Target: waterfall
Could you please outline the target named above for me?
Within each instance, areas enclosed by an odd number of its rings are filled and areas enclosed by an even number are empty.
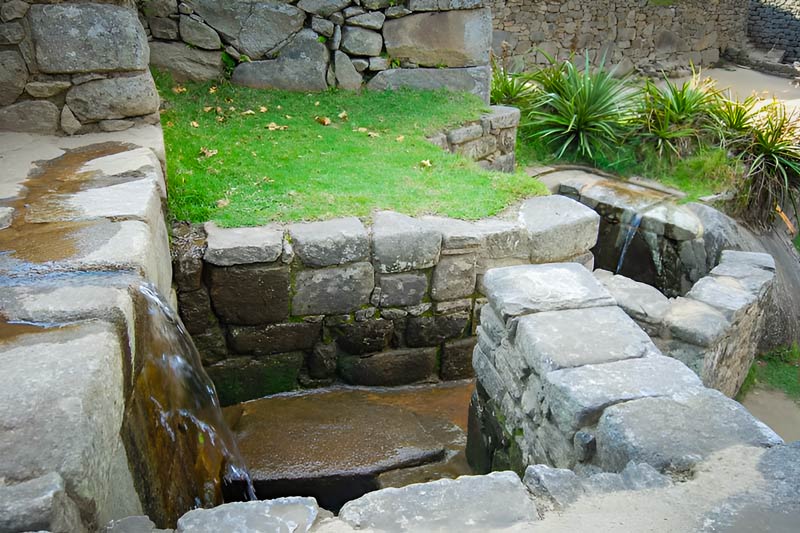
[[[642,221],[642,215],[638,213],[634,213],[624,240],[616,269],[614,274],[619,274],[623,266],[625,257],[628,249]]]

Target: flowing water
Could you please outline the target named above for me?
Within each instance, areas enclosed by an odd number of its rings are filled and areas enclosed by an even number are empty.
[[[616,269],[614,274],[619,274],[622,269],[627,251],[642,221],[642,215],[638,213],[634,213],[624,240],[623,244]]]
[[[232,499],[255,499],[253,486],[238,450],[236,441],[224,420],[214,386],[203,369],[198,352],[180,320],[154,288],[149,283],[139,286],[139,330],[136,337],[133,392],[127,409],[124,435],[129,456],[138,467],[135,471],[142,473],[137,480],[145,511],[162,527],[172,527],[178,517],[192,508],[211,507]],[[230,494],[225,488],[237,486],[244,493]]]

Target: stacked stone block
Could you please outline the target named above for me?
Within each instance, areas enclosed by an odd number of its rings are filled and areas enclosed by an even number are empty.
[[[180,226],[176,230],[174,268],[181,314],[225,403],[233,403],[296,387],[328,384],[337,379],[356,385],[395,385],[472,377],[471,355],[475,342],[474,331],[484,300],[481,279],[492,266],[551,260],[585,261],[591,238],[574,246],[556,246],[569,232],[596,236],[599,217],[589,209],[562,196],[528,199],[519,210],[527,216],[516,219],[490,219],[473,222],[437,217],[414,218],[394,212],[375,212],[370,229],[356,218],[257,228],[222,229],[207,223],[205,228]],[[552,224],[553,209],[563,213],[566,225]]]
[[[364,85],[378,90],[403,87],[430,89],[443,87],[475,93],[488,101],[489,83],[489,50],[491,42],[491,13],[482,0],[410,0],[399,2],[384,0],[350,1],[302,0],[298,2],[197,0],[139,0],[140,17],[148,29],[151,40],[151,65],[171,71],[177,80],[205,80],[219,77],[223,69],[222,51],[237,63],[231,76],[235,83],[253,87],[303,91],[321,91],[333,86],[356,91]]]
[[[159,99],[148,66],[150,54],[146,37],[134,11],[126,1],[91,3],[28,2],[20,0],[7,0],[0,4],[0,129],[45,134],[65,133],[69,135],[94,131],[119,131],[129,128],[138,122],[157,123]]]
[[[756,45],[769,49],[776,49],[784,53],[778,59],[786,63],[800,61],[800,1],[794,0],[750,0],[747,31],[748,38]]]

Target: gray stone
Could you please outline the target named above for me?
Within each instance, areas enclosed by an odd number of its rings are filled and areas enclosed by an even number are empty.
[[[402,5],[397,5],[395,6],[391,6],[386,9],[385,13],[386,17],[391,19],[398,18],[408,15],[413,12]]]
[[[118,120],[101,120],[99,123],[99,127],[101,131],[108,132],[114,132],[123,131],[129,129],[135,125],[134,121],[126,120]]]
[[[181,318],[187,330],[190,334],[201,334],[213,328],[218,326],[217,320],[211,309],[211,302],[207,290],[203,288],[191,291],[180,291],[177,293],[178,305]]]
[[[328,88],[326,77],[329,60],[329,53],[325,44],[319,42],[317,34],[309,29],[304,29],[294,36],[291,42],[282,49],[277,59],[242,63],[236,67],[233,74],[232,81],[237,84],[255,88],[269,88],[296,91],[322,91]]]
[[[742,288],[754,295],[761,298],[771,286],[775,276],[774,272],[751,266],[745,263],[731,262],[718,264],[709,274],[715,277],[722,277],[735,278]]]
[[[354,312],[364,305],[368,304],[370,296],[374,287],[374,272],[371,264],[362,262],[339,267],[301,271],[297,273],[295,283],[295,294],[292,300],[292,314],[297,315],[338,314]]]
[[[314,498],[308,497],[285,497],[272,500],[228,503],[211,509],[195,509],[183,515],[178,521],[176,533],[218,533],[222,531],[256,533],[293,532],[308,533],[320,517],[320,510]]]
[[[490,10],[486,9],[463,11],[451,11],[429,14],[414,14],[385,22],[383,31],[387,53],[392,57],[404,59],[423,66],[467,67],[486,65],[489,61],[488,53],[491,45],[492,25]]]
[[[478,266],[478,272],[482,273],[495,265],[490,261],[482,261],[486,259],[519,258],[526,264],[529,262],[530,252],[528,234],[524,227],[518,223],[504,220],[492,219],[483,219],[474,223],[474,227],[480,239],[480,246]]]
[[[57,106],[49,101],[37,100],[38,101],[28,100],[0,108],[0,131],[7,130],[20,132],[44,134],[53,134],[58,130],[59,120],[59,110]]]
[[[625,482],[619,474],[607,472],[602,472],[589,476],[584,482],[586,492],[593,494],[606,494],[626,490]]]
[[[477,341],[476,337],[471,337],[444,343],[442,351],[440,369],[440,378],[443,380],[456,380],[469,379],[473,378],[475,374],[472,365],[472,358],[474,349]]]
[[[476,290],[476,273],[475,268],[476,254],[449,255],[442,256],[434,269],[431,284],[431,298],[437,301],[450,300],[471,296]]]
[[[566,469],[557,469],[541,464],[526,467],[523,482],[530,492],[537,498],[546,498],[552,501],[557,509],[563,509],[573,503],[584,494],[584,489],[580,479],[573,471]]]
[[[669,477],[659,473],[657,470],[650,465],[645,463],[638,464],[633,462],[629,462],[621,473],[622,480],[628,490],[641,490],[667,487],[673,484]]]
[[[337,50],[334,54],[334,61],[335,73],[338,86],[346,90],[357,91],[361,89],[362,77],[358,72],[347,54]]]
[[[29,10],[30,4],[21,0],[9,0],[0,7],[0,20],[7,22],[21,18],[25,16]]]
[[[365,71],[369,66],[369,62],[367,59],[359,58],[351,59],[353,65],[357,72],[361,73]]]
[[[399,489],[385,489],[371,492],[356,500],[347,503],[341,510],[339,518],[354,528],[387,531],[485,531],[528,526],[539,519],[535,506],[517,475],[512,472],[494,472],[484,476],[462,476],[456,479],[443,479],[427,483],[410,485]]]
[[[277,261],[283,250],[283,231],[270,226],[235,228],[220,228],[212,222],[207,222],[204,227],[207,237],[207,245],[204,256],[206,262],[219,266],[228,266],[241,264],[262,263],[269,263]]]
[[[221,46],[221,42],[218,34],[212,28],[201,22],[189,16],[183,15],[180,18],[180,35],[182,40],[188,44],[196,47],[208,50],[218,50]]]
[[[722,336],[723,336],[731,324],[721,312],[704,303],[686,298],[678,298],[671,302],[669,309],[664,318],[664,325],[674,337],[698,346],[710,346]]]
[[[393,386],[409,384],[424,381],[431,381],[435,379],[437,363],[437,348],[420,348],[418,349],[403,349],[381,352],[366,357],[356,356],[339,358],[339,371],[341,376],[346,382],[354,385],[375,386]]]
[[[473,160],[480,160],[494,153],[497,149],[497,138],[493,136],[487,136],[459,145],[455,145],[454,148],[455,152]]]
[[[0,485],[0,531],[33,531],[46,530],[53,533],[81,533],[87,531],[82,522],[78,508],[68,495],[63,480],[58,473],[51,473],[14,485]]]
[[[317,17],[313,17],[311,26],[312,30],[319,34],[329,38],[333,36],[335,30],[334,23],[330,21],[323,18]]]
[[[216,313],[224,323],[243,325],[257,325],[281,322],[288,318],[289,304],[289,269],[284,266],[271,266],[260,264],[238,265],[227,267],[207,267],[208,273],[209,293]]]
[[[159,106],[159,98],[151,73],[146,73],[131,77],[103,79],[89,82],[73,87],[67,94],[66,101],[72,111],[82,122],[124,118],[129,117],[146,115],[156,112]]]
[[[490,112],[482,117],[483,120],[488,120],[491,130],[497,130],[517,127],[519,125],[521,114],[519,109],[515,107],[496,105],[490,106]]]
[[[421,221],[431,226],[434,230],[439,231],[442,235],[442,253],[446,254],[449,252],[458,254],[475,251],[481,246],[482,240],[482,234],[473,223],[461,220],[435,216],[426,216],[421,218]]]
[[[393,273],[428,268],[436,264],[439,258],[442,238],[441,234],[420,221],[401,214],[389,211],[382,211],[374,214],[373,231],[373,252],[377,270],[381,273]]]
[[[720,255],[720,264],[735,262],[741,263],[768,271],[776,271],[776,266],[775,261],[773,257],[766,253],[747,252],[731,250],[723,250]]]
[[[82,125],[81,124],[72,112],[68,105],[64,105],[61,112],[60,117],[60,121],[61,127],[68,135],[72,135],[79,131]]]
[[[44,73],[72,73],[147,70],[149,51],[147,40],[135,11],[111,4],[77,4],[33,5],[28,16],[35,45],[37,66]]]
[[[669,203],[665,203],[647,210],[642,217],[641,224],[641,229],[660,235],[664,235],[669,238],[679,241],[692,240],[701,235],[703,231],[702,224],[696,215],[686,207]]]
[[[347,7],[351,2],[351,0],[301,0],[298,4],[299,8],[305,11],[322,17],[326,17]]]
[[[172,73],[174,81],[206,81],[219,78],[222,73],[222,62],[220,53],[200,50],[192,48],[181,42],[169,43],[155,41],[150,43],[151,53],[150,62],[153,67]]]
[[[25,37],[25,33],[21,24],[17,22],[1,24],[0,22],[0,45],[11,45],[20,43]]]
[[[342,37],[341,48],[350,55],[371,56],[379,56],[383,47],[383,39],[380,33],[362,28],[357,27],[345,26],[342,30]]]
[[[379,57],[369,57],[369,71],[381,71],[389,69],[390,64],[388,58],[377,56]]]
[[[109,522],[102,533],[161,533],[165,530],[156,530],[155,525],[147,516],[131,516]],[[174,530],[168,530],[172,533]]]
[[[320,338],[321,334],[321,323],[291,322],[254,327],[233,326],[229,328],[229,342],[231,350],[241,354],[267,355],[312,349]]]
[[[636,320],[652,324],[658,324],[662,322],[670,306],[670,301],[660,292],[652,286],[632,280],[621,275],[612,275],[599,279],[617,302],[620,307],[630,316]]]
[[[661,471],[668,469],[686,469],[717,451],[736,445],[772,446],[783,442],[773,431],[750,415],[740,404],[711,389],[702,389],[670,398],[646,398],[616,405],[606,409],[597,426],[597,442],[600,465],[605,469],[619,472],[631,461],[648,464]]]
[[[242,0],[229,0],[222,2],[215,0],[192,0],[190,3],[196,13],[202,17],[205,23],[217,31],[225,42],[230,44],[251,59],[258,59],[279,51],[282,55],[286,49],[280,47],[294,35],[302,30],[306,16],[305,12],[287,2],[271,0],[256,1]]]
[[[351,323],[342,325],[334,328],[338,334],[336,341],[340,348],[351,355],[360,355],[382,351],[387,347],[394,331],[394,325],[392,321],[381,319],[377,319]]]
[[[478,382],[484,388],[491,398],[502,398],[506,393],[506,384],[488,357],[479,344],[474,348],[472,363]]]
[[[332,14],[327,18],[336,25],[339,26],[343,25],[345,21],[345,19],[342,13],[341,12],[337,12]]]
[[[412,347],[431,346],[437,346],[446,340],[460,337],[464,332],[470,318],[470,312],[459,312],[446,315],[408,317],[405,339],[407,344]]]
[[[397,3],[390,0],[361,0],[361,5],[367,9],[372,10],[384,9],[390,6],[394,3]]]
[[[25,91],[30,95],[36,98],[48,98],[62,92],[71,87],[71,83],[67,81],[50,81],[48,82],[30,82],[26,84]]]
[[[591,365],[554,371],[543,376],[544,389],[553,419],[560,428],[567,433],[596,423],[605,408],[618,403],[645,397],[670,396],[693,389],[700,389],[702,385],[698,376],[682,363],[669,357],[646,357],[595,365]]]
[[[447,139],[452,144],[460,144],[483,137],[483,127],[479,124],[474,124],[461,127],[447,132]]]
[[[329,50],[336,51],[334,50],[339,50],[341,44],[342,34],[341,30],[341,26],[337,25],[334,28],[334,32],[332,37],[328,40],[327,45]]]
[[[177,0],[141,0],[141,11],[148,17],[167,17],[177,12]]]
[[[12,104],[23,92],[27,83],[28,71],[25,62],[20,52],[8,50],[10,51],[0,51],[0,106]]]
[[[363,8],[356,6],[352,6],[344,9],[342,12],[346,20],[347,19],[360,15],[364,14],[366,12]]]
[[[463,298],[463,299],[444,301],[435,303],[435,314],[445,314],[457,311],[472,311],[472,298]]]
[[[380,307],[412,306],[420,304],[427,293],[428,282],[427,275],[420,273],[402,273],[398,274],[383,275],[379,276],[380,296],[379,303]]]
[[[11,207],[0,207],[0,230],[5,229],[11,226],[13,220],[13,216],[15,209]]]
[[[178,23],[174,20],[170,18],[155,17],[149,19],[148,22],[149,27],[154,38],[169,40],[177,40],[179,36],[179,32]]]
[[[178,5],[178,13],[188,15],[193,13],[193,9],[191,6],[184,2],[180,2]]]
[[[741,283],[736,279],[727,277],[705,277],[696,283],[688,293],[686,297],[706,304],[718,310],[729,320],[733,321],[746,309],[756,303],[756,296],[745,290]]]
[[[615,305],[616,303],[606,289],[583,267],[574,263],[515,266],[490,270],[483,279],[491,305],[503,319],[539,312]]]
[[[527,200],[521,206],[519,216],[529,234],[531,263],[557,262],[584,253],[596,245],[598,236],[600,217],[596,212],[578,202],[559,195],[538,197]]]
[[[518,321],[514,344],[522,354],[529,366],[541,375],[554,370],[611,362],[660,354],[648,336],[617,306],[542,312],[522,317]]]
[[[305,265],[313,267],[322,267],[367,260],[369,256],[369,236],[365,228],[359,219],[355,217],[350,217],[316,222],[289,225],[288,230],[295,253]]]
[[[383,27],[386,16],[381,12],[377,11],[373,11],[348,18],[347,24],[351,26],[357,26],[374,30],[379,30]]]

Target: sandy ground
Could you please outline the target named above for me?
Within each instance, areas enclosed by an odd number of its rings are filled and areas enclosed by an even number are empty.
[[[800,405],[781,391],[763,388],[756,388],[749,392],[742,403],[754,416],[769,426],[788,443],[800,440]]]
[[[768,100],[775,98],[784,101],[787,106],[800,110],[800,87],[795,80],[760,73],[744,67],[734,66],[704,69],[701,73],[703,77],[709,77],[716,81],[718,89],[729,90],[734,98],[741,100],[754,93]]]

